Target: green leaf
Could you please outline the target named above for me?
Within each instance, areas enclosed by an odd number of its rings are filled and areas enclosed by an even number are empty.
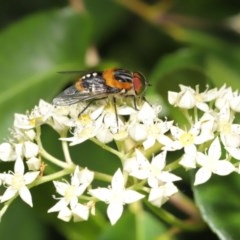
[[[32,208],[31,208],[22,201],[18,201],[19,199],[13,203],[7,211],[7,213],[3,218],[1,221],[0,226],[0,239],[6,239],[6,235],[8,240],[16,240],[14,239],[23,240],[38,240],[45,239],[45,240],[49,239],[48,236],[47,230],[42,223],[40,218],[36,217]]]
[[[240,60],[232,59],[229,58],[225,59],[217,57],[212,55],[207,58],[207,62],[206,66],[208,74],[213,80],[216,86],[220,87],[225,84],[234,88],[235,89],[239,89],[240,77],[240,71],[239,67],[240,63]]]
[[[167,114],[171,115],[174,119],[178,119],[179,124],[182,122],[184,125],[186,123],[186,119],[178,109],[174,107],[169,105],[167,101],[168,97],[168,91],[179,91],[179,84],[182,84],[191,87],[195,88],[196,85],[199,85],[200,89],[204,89],[207,84],[211,85],[211,81],[204,70],[204,57],[202,53],[195,49],[188,48],[190,49],[182,49],[161,59],[160,60],[155,67],[150,78],[152,85],[149,89],[150,94],[154,93],[158,93],[164,100],[167,106],[163,108],[168,110]]]
[[[62,70],[83,69],[84,63],[85,53],[89,43],[91,29],[89,20],[87,16],[76,12],[69,8],[66,9],[37,13],[11,26],[0,34],[0,64],[1,74],[0,107],[1,117],[0,134],[1,138],[7,135],[7,130],[12,124],[14,112],[24,112],[28,109],[32,109],[35,104],[37,104],[40,98],[50,100],[69,79],[68,77],[57,73]]]
[[[91,15],[91,18],[94,26],[93,37],[94,42],[98,43],[98,45],[100,44],[104,44],[106,40],[107,40],[117,32],[119,31],[119,27],[124,25],[128,19],[129,13],[123,8],[116,3],[116,1],[108,0],[103,0],[99,1],[93,0],[85,0],[84,3],[85,1],[86,8]]]
[[[239,202],[240,188],[239,175],[229,175],[231,176],[223,177],[213,176],[212,179],[205,184],[193,188],[196,201],[199,208],[205,221],[209,224],[210,228],[217,234],[220,239],[224,240],[226,239],[231,240],[240,239],[239,223],[240,215],[240,207]]]
[[[134,215],[125,209],[123,215],[116,224],[116,225],[105,228],[100,238],[98,239],[103,240],[112,240],[112,239],[116,240],[129,239],[144,240],[153,239],[157,239],[157,237],[164,233],[166,229],[165,229],[164,225],[151,215],[148,213],[144,211],[138,211],[138,213]]]
[[[170,90],[172,91],[179,90],[179,84],[183,84],[194,87],[196,85],[205,86],[210,80],[206,74],[204,70],[204,58],[203,54],[195,49],[182,49],[161,59],[156,65],[154,69],[150,78],[152,83],[157,87],[157,90],[162,96],[167,97],[167,91]]]

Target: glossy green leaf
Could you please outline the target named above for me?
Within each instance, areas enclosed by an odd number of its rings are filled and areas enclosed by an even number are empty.
[[[194,193],[197,205],[199,207],[203,217],[213,231],[217,234],[220,239],[225,240],[231,240],[240,239],[239,223],[240,215],[240,207],[239,203],[240,187],[239,176],[234,174],[226,177],[217,177],[215,176],[209,181],[205,184],[195,187],[194,188]]]
[[[1,119],[0,134],[1,138],[7,135],[7,130],[12,124],[14,112],[24,112],[28,109],[32,109],[37,102],[41,98],[49,100],[58,92],[61,87],[69,81],[68,77],[57,73],[62,70],[83,69],[84,64],[85,52],[88,47],[91,29],[88,17],[78,13],[69,8],[65,9],[45,12],[33,15],[11,26],[0,34],[0,65],[1,75],[0,104]]]

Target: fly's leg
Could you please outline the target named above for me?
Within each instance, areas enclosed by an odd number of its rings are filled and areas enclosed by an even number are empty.
[[[113,103],[116,120],[118,130],[119,128],[118,116],[117,111],[116,103],[116,99],[114,96],[113,99]]]
[[[90,106],[95,100],[95,99],[91,101],[87,103],[87,104],[84,108],[78,115],[79,118],[85,111],[86,111],[89,106],[90,108]]]

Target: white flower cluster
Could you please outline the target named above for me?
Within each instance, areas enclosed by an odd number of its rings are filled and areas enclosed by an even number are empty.
[[[87,220],[90,213],[94,214],[95,206],[99,200],[108,204],[107,213],[111,224],[115,224],[122,215],[124,205],[132,203],[144,198],[156,207],[160,207],[174,194],[178,192],[175,182],[182,179],[170,171],[179,167],[183,167],[187,169],[196,169],[194,185],[201,184],[209,180],[212,174],[224,176],[234,172],[239,172],[240,148],[240,124],[234,123],[236,114],[240,112],[240,94],[225,86],[219,89],[208,89],[201,93],[198,88],[194,89],[180,85],[180,92],[169,92],[169,103],[183,110],[186,120],[183,129],[172,121],[159,119],[160,106],[152,106],[145,101],[134,101],[134,105],[131,98],[111,100],[105,99],[96,101],[87,107],[86,103],[80,103],[69,106],[55,106],[42,100],[29,114],[16,114],[10,140],[0,144],[0,160],[4,162],[14,161],[14,171],[0,173],[0,187],[4,189],[3,193],[0,197],[0,204],[5,204],[0,213],[1,217],[13,199],[19,195],[21,199],[31,206],[33,206],[31,194],[29,189],[47,181],[52,181],[59,196],[54,196],[58,201],[48,212],[58,212],[58,218],[66,221],[75,220],[73,221]],[[92,183],[99,176],[86,168],[81,168],[75,165],[70,156],[68,146],[80,144],[86,140],[90,140],[118,156],[122,164],[111,177],[106,176],[105,181],[109,183],[105,187],[93,188]],[[65,160],[60,160],[49,154],[43,147],[40,136],[42,124],[47,124],[58,132],[62,143]],[[45,174],[43,160],[58,165],[62,170],[52,174]],[[182,157],[174,161],[167,161],[168,152],[182,151]],[[114,149],[107,144],[116,141],[116,148]],[[70,174],[70,181],[59,179]]]
[[[169,103],[184,110],[189,123],[188,129],[184,130],[177,127],[173,127],[170,129],[172,137],[167,139],[164,149],[172,151],[184,148],[184,153],[179,163],[187,169],[198,168],[195,178],[194,185],[201,184],[209,180],[212,174],[216,174],[222,176],[227,175],[235,171],[239,173],[239,164],[237,160],[240,160],[240,124],[234,123],[237,115],[240,111],[240,95],[238,91],[234,91],[229,87],[224,86],[219,89],[215,88],[210,90],[206,90],[201,94],[197,86],[196,90],[189,87],[180,85],[181,92],[168,92]]]

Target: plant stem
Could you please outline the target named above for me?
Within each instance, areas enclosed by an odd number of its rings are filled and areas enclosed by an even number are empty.
[[[145,201],[145,203],[152,212],[161,219],[163,220],[172,226],[175,226],[183,230],[190,231],[199,231],[203,229],[206,226],[202,220],[200,221],[195,219],[181,220],[177,218],[173,215],[162,208],[157,208],[147,201]]]
[[[35,181],[32,185],[28,185],[31,187],[35,186],[40,185],[47,182],[60,178],[66,175],[68,175],[74,171],[75,167],[73,164],[72,166],[59,171],[52,174],[50,174],[46,176],[44,176]]]
[[[72,164],[73,162],[71,158],[68,145],[67,141],[62,141],[62,147],[65,159],[65,160],[68,164]]]
[[[41,146],[40,150],[41,156],[45,158],[47,160],[60,167],[64,169],[69,167],[70,164],[64,162],[56,158],[50,154],[43,148]]]
[[[121,159],[123,158],[122,152],[121,154],[119,151],[118,151],[99,141],[95,138],[91,138],[90,140],[96,144],[101,147],[105,150],[115,155]]]
[[[41,156],[45,158],[45,159],[62,168],[66,168],[70,165],[56,158],[47,152],[44,148],[42,144],[41,137],[41,129],[40,127],[36,127],[36,141],[39,147],[39,151]]]

